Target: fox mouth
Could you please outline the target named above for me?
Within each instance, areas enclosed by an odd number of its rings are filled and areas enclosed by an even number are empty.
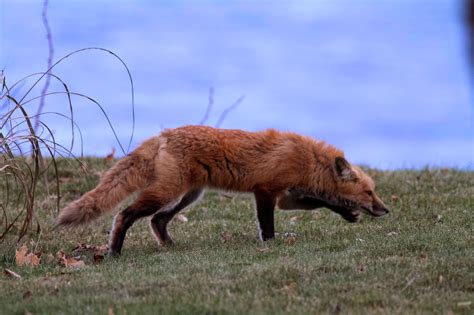
[[[374,217],[379,217],[384,215],[388,213],[388,210],[384,208],[380,209],[376,208],[377,209],[361,206],[355,208],[351,208],[332,205],[326,203],[326,207],[342,216],[346,221],[353,223],[359,222],[362,217],[362,213],[368,214]]]
[[[361,207],[362,211],[363,211],[368,214],[375,217],[379,217],[384,215],[388,213],[389,212],[388,210],[384,208],[380,209],[376,208],[370,208],[362,206]]]
[[[354,209],[337,206],[326,204],[326,207],[342,216],[346,221],[353,223],[359,222],[362,217],[362,213],[368,214],[374,217],[379,217],[384,215],[388,213],[388,210],[384,208],[382,209],[371,209],[367,207],[362,206]]]

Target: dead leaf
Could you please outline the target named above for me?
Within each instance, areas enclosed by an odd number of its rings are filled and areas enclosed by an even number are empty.
[[[223,192],[219,194],[221,198],[222,197],[229,199],[235,199],[233,198],[237,195],[233,194],[231,194]]]
[[[323,219],[325,216],[322,212],[318,211],[314,211],[313,216],[312,214],[313,220],[317,220],[315,221]]]
[[[108,251],[108,244],[104,244],[100,246],[99,246],[94,249],[94,254],[101,255],[105,255]]]
[[[65,255],[65,253],[61,250],[56,253],[56,257],[58,260],[59,262]]]
[[[228,242],[232,240],[233,238],[231,234],[227,232],[222,232],[220,236],[222,242]]]
[[[99,264],[100,263],[104,260],[105,256],[105,255],[108,251],[108,244],[104,244],[104,245],[99,246],[94,249],[93,259],[95,264]]]
[[[398,235],[398,233],[394,231],[387,233],[387,236],[391,236]]]
[[[284,243],[287,245],[293,245],[297,240],[297,234],[295,233],[289,232],[285,232],[283,236],[284,238]]]
[[[270,251],[270,248],[257,248],[258,253],[259,252],[263,252],[261,253],[266,252]]]
[[[184,223],[187,222],[188,222],[188,218],[182,214],[178,214],[177,216],[176,214],[176,218],[175,216],[176,220],[177,220]]]
[[[84,252],[92,249],[93,247],[90,245],[83,243],[78,243],[78,245],[74,248],[72,250],[73,254],[74,253]]]
[[[13,271],[9,269],[5,268],[4,270],[4,274],[10,277],[18,278],[21,279],[22,277],[20,275]]]
[[[298,216],[294,216],[289,219],[289,223],[293,225],[297,223],[297,221],[299,221],[300,220],[302,216],[300,215]]]
[[[108,251],[108,246],[109,245],[105,244],[98,246],[92,245],[84,243],[80,243],[71,251],[75,254],[78,254],[88,252],[92,252],[93,258],[94,263],[97,264],[101,263],[104,259],[105,255]],[[61,253],[59,258],[63,265],[65,265],[64,260],[65,259],[62,255],[65,253]],[[74,263],[73,262],[74,267],[82,267],[82,263],[81,266],[78,266]],[[66,258],[69,259],[71,258]]]
[[[47,263],[51,263],[55,260],[55,256],[51,253],[49,253],[46,257],[46,261]]]
[[[71,182],[72,178],[66,177],[61,177],[60,179],[59,177],[59,182],[63,184]]]
[[[400,199],[400,197],[396,195],[392,195],[391,198],[392,201],[394,202],[398,202]]]
[[[112,307],[109,307],[108,310],[108,315],[114,315],[114,312]]]
[[[288,292],[292,292],[291,293],[295,291],[297,287],[297,284],[294,282],[292,282],[287,285],[286,285],[281,289]]]
[[[104,253],[107,252],[109,247],[108,244],[105,244],[101,245],[97,247],[96,246],[96,251],[103,251]]]
[[[75,259],[75,258],[70,257],[72,258],[66,258],[64,264],[66,267],[79,268],[85,267],[85,265],[84,261]]]
[[[28,265],[35,266],[39,265],[40,261],[40,259],[38,255],[37,254],[29,253],[26,257],[26,264]]]
[[[31,298],[32,295],[31,290],[30,292],[29,290],[25,292],[22,297],[23,299],[27,299]]]
[[[101,263],[104,259],[105,256],[101,254],[98,254],[94,253],[93,258],[95,264],[97,264]]]
[[[113,146],[112,151],[112,152],[105,157],[106,162],[112,162],[114,158],[116,150]]]
[[[458,302],[457,305],[459,307],[469,307],[472,303],[472,301],[465,301],[463,302]]]
[[[409,278],[406,284],[402,290],[401,291],[401,292],[405,291],[408,287],[412,285],[416,279],[416,277],[412,277],[410,280]]]
[[[19,250],[16,250],[15,257],[16,265],[20,266],[25,264],[26,256],[28,249],[26,245],[22,245]]]
[[[40,261],[40,258],[38,254],[30,253],[27,254],[28,250],[27,246],[26,245],[22,245],[19,250],[16,251],[15,256],[16,265],[19,266],[35,266],[39,265]]]
[[[65,267],[77,268],[81,268],[86,266],[85,262],[72,257],[67,257],[63,251],[59,251],[57,254],[58,259],[60,264]]]
[[[438,283],[440,283],[444,282],[444,278],[443,275],[439,275],[438,278]]]

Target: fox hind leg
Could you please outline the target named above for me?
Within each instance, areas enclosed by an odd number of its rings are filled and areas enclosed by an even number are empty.
[[[117,214],[114,219],[114,222],[110,236],[109,247],[109,254],[112,256],[116,256],[120,254],[124,241],[127,230],[139,219],[154,214],[162,208],[180,202],[180,194],[170,194],[166,195],[164,194],[158,195],[153,193],[153,191],[146,191],[141,193],[137,199],[133,204]]]
[[[182,210],[197,200],[202,194],[203,190],[201,189],[194,189],[185,194],[181,199],[180,202],[173,207],[169,209],[155,213],[150,222],[150,225],[154,234],[159,242],[163,245],[171,245],[175,243],[167,231],[167,226],[168,224],[178,212]]]

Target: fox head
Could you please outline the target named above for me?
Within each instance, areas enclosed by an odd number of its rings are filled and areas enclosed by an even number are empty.
[[[350,165],[348,161],[342,157],[335,157],[333,168],[335,181],[335,190],[329,201],[332,210],[339,213],[347,220],[353,222],[359,221],[362,212],[378,217],[388,213],[389,210],[375,192],[375,185],[372,179],[359,167]]]

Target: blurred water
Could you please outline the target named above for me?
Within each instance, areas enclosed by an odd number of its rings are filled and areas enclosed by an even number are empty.
[[[327,141],[341,148],[352,161],[382,168],[437,166],[474,167],[473,103],[470,98],[468,66],[460,0],[394,0],[244,1],[57,1],[51,0],[48,15],[54,38],[55,59],[77,49],[90,46],[106,47],[119,54],[131,69],[136,89],[136,129],[134,145],[166,127],[197,123],[202,119],[207,105],[209,88],[214,87],[215,104],[208,123],[214,125],[222,111],[242,95],[246,98],[225,120],[222,127],[258,130],[270,127],[307,134]],[[130,93],[126,73],[118,62],[105,53],[90,52],[70,58],[55,69],[72,90],[94,97],[106,108],[122,142],[127,143],[131,128]],[[33,72],[46,70],[47,45],[41,19],[42,5],[37,1],[1,0],[0,5],[0,66],[6,63],[6,79],[13,81]],[[84,136],[84,152],[89,155],[103,155],[118,147],[99,110],[92,104],[75,98],[75,116]],[[57,138],[66,143],[70,137],[67,121],[51,115],[47,121],[52,124]],[[64,96],[51,96],[45,110],[66,112],[67,104]],[[52,84],[50,91],[62,89],[58,84]]]

